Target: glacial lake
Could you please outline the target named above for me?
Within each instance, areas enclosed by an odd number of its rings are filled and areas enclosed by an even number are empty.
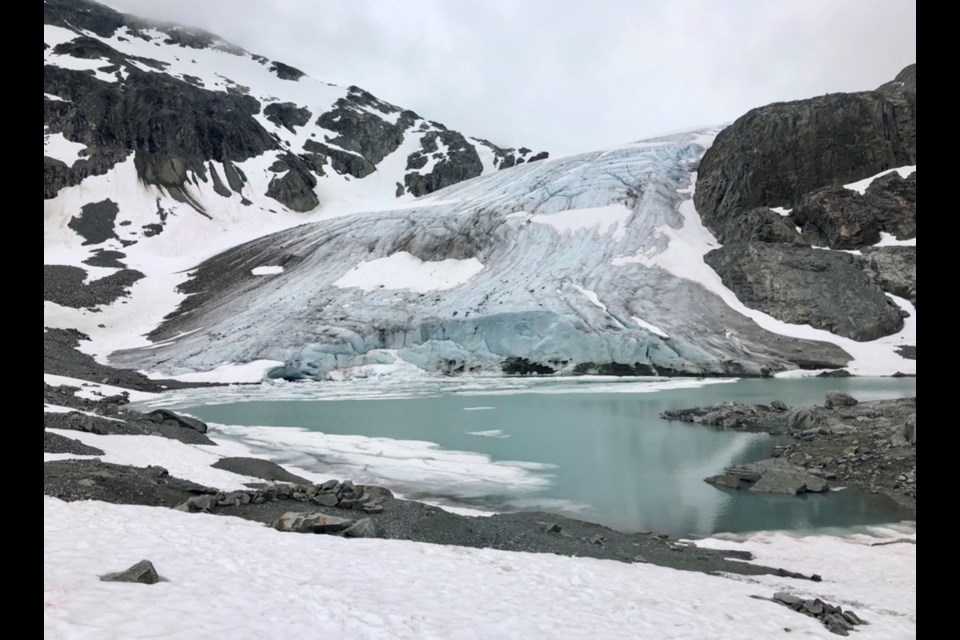
[[[463,379],[412,381],[397,383],[372,381],[244,386],[171,392],[150,405],[177,408],[214,424],[215,436],[240,442],[255,452],[330,477],[384,485],[407,497],[487,510],[543,510],[594,521],[624,531],[648,530],[692,535],[777,529],[807,531],[895,522],[912,516],[885,498],[847,489],[822,495],[774,496],[717,489],[702,480],[729,465],[767,457],[776,441],[768,435],[718,431],[711,428],[661,420],[661,410],[733,400],[763,404],[779,398],[791,406],[821,404],[828,389],[844,390],[862,401],[916,395],[916,378],[778,379],[725,381],[682,379]]]

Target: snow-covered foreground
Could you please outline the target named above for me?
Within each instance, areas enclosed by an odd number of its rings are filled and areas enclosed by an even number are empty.
[[[818,571],[825,577],[821,584],[769,576],[730,579],[642,564],[430,545],[412,542],[286,534],[240,519],[146,507],[112,505],[96,502],[67,503],[44,497],[44,632],[46,638],[183,638],[263,639],[300,635],[354,638],[734,638],[741,640],[780,637],[789,627],[792,638],[834,638],[819,622],[772,603],[752,599],[784,588],[802,595],[822,595],[856,611],[870,623],[855,634],[862,639],[904,639],[916,637],[916,545],[867,546],[876,538],[798,538],[783,534],[761,534],[741,544],[707,539],[705,546],[745,547],[758,553],[760,562]],[[97,575],[123,569],[144,557],[152,561],[166,581],[153,585],[99,582]],[[902,533],[887,531],[883,535],[903,537]]]

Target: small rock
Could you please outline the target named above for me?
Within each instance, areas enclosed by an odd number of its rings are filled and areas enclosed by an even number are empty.
[[[339,487],[339,482],[336,480],[329,480],[322,483],[319,487],[320,491],[325,492],[332,492],[336,493]]]
[[[856,613],[850,610],[846,610],[841,614],[846,621],[852,625],[861,625],[865,623],[860,619]]]
[[[778,399],[771,402],[771,407],[775,410],[783,412],[787,411],[788,407],[783,401]]]
[[[826,398],[825,407],[829,409],[834,409],[840,407],[856,406],[859,402],[853,397],[848,394],[838,391],[827,391]]]
[[[704,481],[718,487],[727,488],[736,490],[740,488],[741,479],[735,475],[727,474],[720,474],[722,475],[717,475],[706,478]]]
[[[605,541],[604,535],[596,534],[590,538],[590,542],[593,544],[602,546]]]
[[[801,598],[788,592],[780,592],[776,592],[773,597],[776,600],[788,606],[790,606],[803,600]]]
[[[217,496],[208,494],[208,495],[193,496],[176,507],[177,510],[189,512],[210,512],[215,509],[218,503]]]
[[[805,600],[803,608],[804,610],[811,615],[816,617],[821,616],[824,612],[824,606],[823,602],[818,599],[813,600]]]
[[[344,537],[353,538],[374,538],[378,537],[378,531],[376,526],[371,518],[363,518],[350,525],[343,533]]]
[[[338,503],[338,499],[336,495],[327,493],[324,493],[315,495],[312,499],[313,502],[321,506],[331,507],[335,507]]]
[[[633,557],[633,562],[638,563],[647,563],[649,562],[647,558],[645,556],[641,555],[637,555]]]
[[[562,527],[558,523],[554,523],[549,525],[545,528],[546,533],[558,534],[562,531]]]
[[[806,491],[809,492],[821,493],[829,490],[829,484],[825,479],[812,475],[807,478],[805,483]]]
[[[847,636],[849,630],[853,628],[853,626],[841,616],[836,614],[828,613],[822,617],[822,621],[829,631],[835,634],[843,636]]]
[[[805,490],[807,478],[814,478],[806,474],[770,470],[764,473],[761,477],[750,489],[751,492],[766,493],[776,493],[793,495],[801,493]]]
[[[148,584],[154,584],[158,582],[160,578],[153,564],[148,560],[141,560],[122,572],[110,573],[100,576],[100,581],[126,582]]]

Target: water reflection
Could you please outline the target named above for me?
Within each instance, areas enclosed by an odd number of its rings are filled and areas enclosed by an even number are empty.
[[[299,461],[314,460],[319,471],[363,474],[363,480],[380,481],[413,495],[449,497],[496,508],[534,508],[575,511],[577,515],[623,530],[649,530],[706,535],[714,532],[847,526],[896,521],[908,515],[890,501],[851,490],[799,497],[764,495],[720,490],[702,481],[724,467],[765,457],[771,452],[773,440],[767,435],[716,431],[709,428],[662,421],[658,416],[663,409],[730,400],[765,402],[778,398],[792,405],[820,402],[828,389],[840,388],[862,399],[915,395],[915,379],[851,379],[843,380],[754,380],[695,388],[664,389],[653,393],[591,392],[590,385],[551,386],[550,393],[525,393],[517,389],[480,398],[474,384],[468,397],[460,393],[435,393],[402,399],[314,401],[306,400],[262,400],[189,407],[189,411],[207,420],[229,424],[300,426],[315,432],[293,436],[283,430],[230,431],[233,437],[273,449],[278,458],[300,454]],[[436,443],[435,449],[389,443],[397,440]],[[391,438],[371,450],[364,438]],[[509,465],[509,460],[541,463],[547,467]]]

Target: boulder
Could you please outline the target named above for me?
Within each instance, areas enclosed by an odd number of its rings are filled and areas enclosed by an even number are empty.
[[[806,490],[806,476],[803,474],[780,471],[766,471],[761,477],[750,489],[750,491],[760,493],[773,493],[794,495],[802,493]]]
[[[160,578],[153,564],[149,560],[143,559],[122,572],[110,573],[100,576],[100,581],[125,582],[147,584],[154,584],[158,582]]]
[[[721,474],[706,478],[704,481],[718,487],[727,488],[736,490],[740,488],[741,480],[739,477],[729,474]]]
[[[344,537],[353,538],[374,538],[379,537],[379,532],[375,524],[371,518],[367,517],[359,520],[350,525],[343,533]]]
[[[273,525],[276,530],[301,533],[336,533],[348,528],[353,524],[353,520],[318,513],[300,512],[286,512],[279,517]]]
[[[165,409],[158,409],[144,415],[154,422],[159,423],[168,422],[172,422],[181,427],[195,430],[201,433],[206,433],[208,429],[207,425],[202,421],[188,416],[184,416]]]
[[[885,291],[908,300],[916,307],[916,287],[917,283],[916,268],[916,247],[906,246],[888,246],[886,247],[869,247],[862,250],[867,262],[867,268],[875,274],[879,286]]]
[[[863,268],[862,258],[842,252],[760,242],[729,244],[705,254],[705,261],[746,306],[762,311],[780,320],[793,324],[806,324],[845,337],[860,341],[873,340],[899,331],[903,325],[900,309]]]
[[[902,434],[905,440],[915,447],[916,443],[916,414],[913,414],[906,419],[904,423]]]
[[[848,394],[838,391],[833,390],[827,392],[825,406],[828,409],[835,409],[841,407],[848,407],[858,405],[858,400]]]

